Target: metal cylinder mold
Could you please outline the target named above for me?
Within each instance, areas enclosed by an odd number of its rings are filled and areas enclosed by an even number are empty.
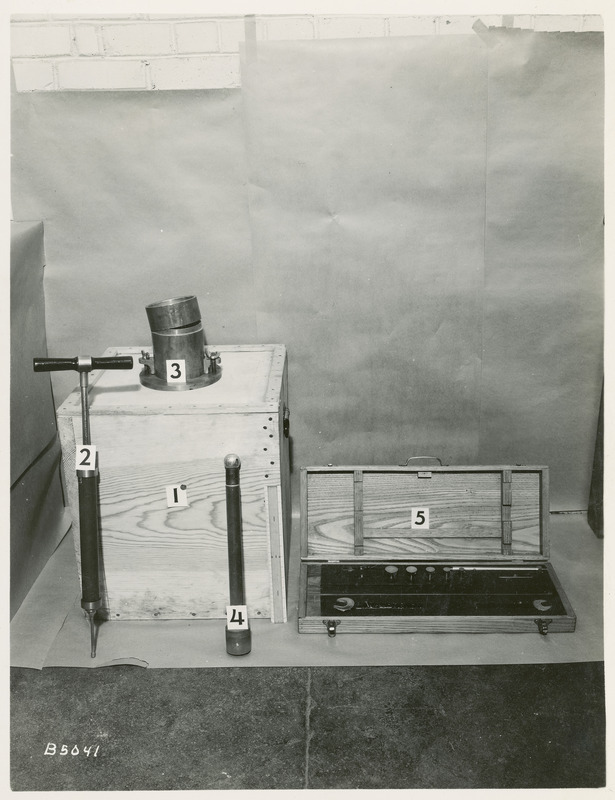
[[[154,302],[146,306],[146,312],[152,334],[153,357],[144,351],[139,361],[144,366],[140,376],[141,383],[148,388],[170,391],[184,391],[209,385],[219,380],[222,374],[219,355],[216,351],[207,352],[198,301],[195,296],[191,295]]]

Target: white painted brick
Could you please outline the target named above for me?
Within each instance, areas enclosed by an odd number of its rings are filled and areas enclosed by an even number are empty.
[[[582,31],[604,31],[604,23],[603,18],[599,15],[585,15],[583,20],[583,24]]]
[[[439,17],[437,31],[440,34],[466,34],[464,35],[475,34],[472,27],[478,19],[487,27],[500,27],[502,24],[502,15],[484,15],[476,16],[464,15],[462,16],[449,16]]]
[[[243,18],[235,20],[222,20],[219,22],[220,42],[220,51],[227,53],[234,53],[239,51],[239,44],[245,41],[246,26],[250,27],[256,24],[256,36],[257,40],[263,40],[265,36],[265,24],[263,19],[258,17],[255,21]]]
[[[38,59],[26,59],[22,60],[14,59],[12,63],[15,80],[15,84],[17,92],[42,91],[50,91],[54,89],[54,79],[52,62]]]
[[[11,50],[13,57],[37,57],[71,55],[71,42],[70,27],[66,25],[20,25],[11,25]]]
[[[57,63],[59,90],[83,90],[144,89],[148,88],[144,61],[139,60],[117,59],[84,59],[61,60]]]
[[[318,17],[318,26],[320,37],[324,39],[345,38],[380,37],[385,35],[385,17],[375,16],[367,17],[340,16],[332,17]]]
[[[74,29],[75,41],[79,55],[87,56],[102,55],[96,26],[90,25],[76,25]]]
[[[513,23],[511,27],[515,29],[534,30],[534,17],[531,15],[513,15]]]
[[[186,89],[205,89],[232,88],[240,85],[239,55],[233,54],[216,54],[200,56],[150,59],[150,66],[153,88],[161,90]]]
[[[435,34],[436,30],[436,21],[434,17],[389,17],[389,32],[391,36],[406,36]]]
[[[205,22],[193,22],[176,24],[175,29],[176,33],[177,49],[179,53],[209,53],[219,51],[218,32],[218,27],[216,23],[212,21]]]
[[[116,24],[106,25],[102,27],[105,55],[161,55],[173,53],[172,25],[160,23],[135,23],[130,25]]]
[[[582,27],[582,23],[583,19],[581,15],[535,15],[535,31],[551,32],[566,31],[580,31]]]
[[[53,19],[71,21],[75,22],[82,21],[86,18],[89,22],[100,21],[109,21],[118,22],[146,20],[149,18],[149,15],[136,13],[130,14],[114,14],[101,11],[99,13],[75,14],[64,14],[57,12],[53,12]]]
[[[245,26],[243,20],[227,20],[219,22],[220,40],[220,48],[222,52],[238,52],[239,48],[239,43],[245,41]]]
[[[49,21],[49,15],[41,14],[11,14],[10,19],[12,23],[23,22],[29,23],[41,21]]]
[[[314,23],[312,18],[308,16],[301,17],[270,17],[265,19],[265,23],[268,40],[298,40],[313,39],[315,35]]]

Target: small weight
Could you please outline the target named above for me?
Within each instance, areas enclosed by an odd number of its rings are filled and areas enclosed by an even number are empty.
[[[343,612],[351,610],[355,604],[354,599],[347,597],[341,597],[337,598],[334,608],[338,610]]]

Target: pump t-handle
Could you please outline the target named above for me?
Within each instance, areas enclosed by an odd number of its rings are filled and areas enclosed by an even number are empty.
[[[95,357],[84,356],[77,356],[73,358],[33,358],[33,367],[35,372],[63,371],[72,370],[79,372],[89,372],[96,369],[132,369],[133,365],[133,356],[127,356]]]

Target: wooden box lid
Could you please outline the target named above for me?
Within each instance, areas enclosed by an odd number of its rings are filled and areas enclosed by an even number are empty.
[[[304,560],[402,560],[432,561],[487,560],[504,561],[545,560],[548,556],[548,468],[543,466],[413,466],[348,466],[309,467],[301,469],[301,555]]]
[[[222,377],[217,383],[194,391],[176,392],[157,391],[141,385],[139,375],[143,367],[138,360],[143,350],[151,352],[152,347],[142,346],[113,347],[106,350],[103,356],[132,355],[134,363],[132,370],[93,370],[89,383],[89,407],[91,415],[102,414],[199,414],[272,412],[276,410],[280,403],[286,359],[286,347],[280,343],[257,345],[225,345],[214,347],[221,355]],[[58,416],[74,416],[81,414],[80,393],[78,386],[57,409]]]

